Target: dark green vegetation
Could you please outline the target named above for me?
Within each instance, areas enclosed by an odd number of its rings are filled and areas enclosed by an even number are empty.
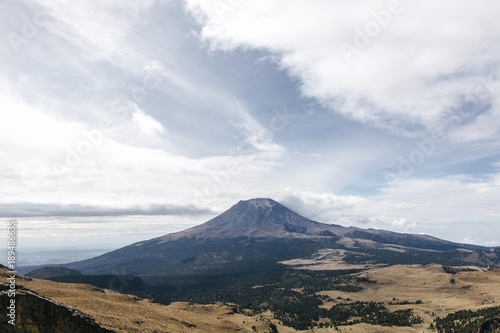
[[[421,249],[427,249],[439,251],[447,251],[459,248],[463,248],[473,250],[478,250],[485,249],[484,247],[466,244],[459,244],[445,241],[429,236],[419,237],[419,235],[390,232],[382,230],[368,229],[361,229],[355,228],[354,230],[344,235],[350,238],[370,240],[382,244],[392,244]]]
[[[236,304],[235,311],[248,311],[253,314],[271,310],[276,318],[286,325],[297,329],[354,324],[361,322],[390,326],[409,326],[420,322],[420,318],[414,315],[410,309],[391,312],[381,303],[371,302],[353,302],[349,299],[332,299],[327,296],[317,295],[316,291],[327,290],[336,290],[354,293],[363,290],[361,284],[370,282],[367,278],[352,276],[358,270],[330,271],[317,272],[311,271],[291,271],[280,265],[275,265],[273,270],[234,273],[226,272],[208,275],[196,274],[168,276],[163,276],[161,280],[157,277],[153,286],[147,284],[137,277],[109,275],[91,275],[58,277],[50,280],[65,282],[75,282],[91,284],[100,288],[108,288],[137,295],[166,305],[173,301],[182,301],[206,304],[218,302]],[[325,301],[332,307],[328,309],[319,307]],[[323,317],[323,323],[318,321]]]
[[[417,304],[422,304],[422,300],[418,300],[413,302],[408,301],[404,300],[406,301],[401,301],[389,302],[389,305],[400,305]]]
[[[315,294],[319,290],[337,290],[354,293],[364,289],[360,284],[369,282],[366,278],[349,275],[356,270],[319,272],[309,271],[296,271],[280,270],[236,275],[232,274],[212,276],[208,278],[205,276],[173,277],[165,279],[175,288],[168,294],[171,299],[201,303],[210,303],[219,302],[236,304],[240,310],[245,309],[251,310],[254,314],[269,310],[273,311],[275,318],[279,319],[283,324],[298,329],[306,329],[317,326],[321,327],[341,325],[349,325],[361,322],[391,326],[409,326],[421,322],[419,318],[413,314],[411,310],[404,310],[393,312],[388,311],[382,303],[368,302],[350,302],[350,300],[333,300],[328,297]],[[319,307],[324,301],[328,301],[332,308],[326,309]],[[318,323],[320,318],[326,319],[326,322]]]
[[[30,277],[35,278],[45,279],[55,277],[71,275],[81,275],[83,274],[79,271],[74,269],[70,269],[62,267],[52,266],[54,267],[43,267],[32,271],[25,275]]]
[[[139,277],[133,276],[107,275],[67,275],[65,276],[54,277],[46,279],[49,280],[59,282],[76,283],[89,284],[99,288],[108,289],[125,293],[132,293],[146,291],[152,288]]]
[[[292,327],[296,329],[303,330],[315,327],[332,327],[342,325],[353,325],[361,322],[385,326],[410,326],[414,324],[422,323],[422,321],[418,316],[414,315],[412,309],[402,310],[391,312],[380,302],[344,302],[333,305],[330,309],[318,308],[320,302],[314,299],[306,296],[283,292],[284,301],[279,304],[274,305],[273,310],[275,314],[275,318],[279,319],[284,325]],[[320,318],[327,319],[327,321],[317,323]]]
[[[455,274],[459,272],[468,272],[477,271],[476,269],[468,268],[453,267],[444,265],[442,265],[443,270],[447,273],[450,274]]]
[[[478,310],[477,311],[465,310],[458,311],[443,318],[436,318],[434,326],[439,333],[463,333],[478,332],[478,327],[480,328],[479,332],[500,332],[500,306],[496,307],[492,307]]]
[[[408,326],[420,322],[419,318],[413,315],[412,310],[389,312],[382,303],[368,302],[350,302],[350,300],[333,300],[328,297],[315,294],[319,290],[337,290],[349,292],[357,292],[364,289],[360,284],[368,282],[366,278],[356,277],[349,275],[356,270],[319,272],[307,271],[295,271],[281,270],[279,271],[256,272],[251,274],[233,274],[210,276],[169,277],[165,279],[173,289],[167,293],[172,300],[186,301],[209,304],[214,302],[235,303],[240,310],[245,309],[251,310],[253,314],[269,310],[273,311],[275,318],[279,319],[283,324],[298,329],[305,329],[317,326],[351,325],[360,322],[384,325]],[[319,308],[323,301],[328,301],[332,307],[329,309]],[[320,318],[328,319],[325,323],[318,323]]]
[[[440,251],[427,251],[414,248],[403,252],[397,252],[382,248],[372,248],[361,245],[356,248],[345,248],[349,251],[343,259],[347,264],[364,264],[368,263],[386,265],[409,264],[417,264],[436,263],[444,265],[443,268],[451,266],[455,266],[476,265],[485,267],[488,264],[497,265],[500,260],[500,250],[490,251],[479,250],[474,253],[472,257],[471,253],[458,250]],[[449,268],[448,273],[456,272],[459,270]]]

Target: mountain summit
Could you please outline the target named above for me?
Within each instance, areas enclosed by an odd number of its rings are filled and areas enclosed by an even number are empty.
[[[216,239],[241,237],[264,238],[292,238],[303,237],[332,236],[336,233],[345,233],[346,228],[336,225],[328,225],[310,220],[296,213],[279,203],[269,198],[257,198],[244,201],[240,201],[229,209],[218,216],[201,225],[176,233],[163,236],[162,238],[166,240],[176,239],[184,237],[193,237],[201,239]]]

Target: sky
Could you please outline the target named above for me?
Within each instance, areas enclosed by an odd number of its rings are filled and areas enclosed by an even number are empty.
[[[452,1],[361,0],[356,2],[307,0],[143,0],[76,1],[60,0],[12,0],[0,2],[0,219],[5,225],[1,233],[0,246],[6,246],[7,221],[17,219],[19,247],[114,248],[201,224],[242,200],[258,197],[271,197],[306,217],[320,222],[431,235],[453,241],[500,247],[500,26],[498,1],[480,0],[473,3]]]

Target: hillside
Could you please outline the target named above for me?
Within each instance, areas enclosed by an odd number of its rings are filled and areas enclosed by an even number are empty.
[[[253,332],[252,326],[257,327],[259,332],[273,332],[269,320],[260,321],[261,318],[253,318],[235,312],[233,307],[220,305],[200,305],[184,303],[175,303],[167,306],[158,304],[130,295],[123,294],[83,284],[63,283],[44,280],[27,278],[17,275],[18,286],[39,294],[83,312],[82,316],[91,318],[105,330],[122,333],[135,332],[208,332]],[[8,274],[6,268],[0,268],[0,276],[5,279]],[[38,316],[37,321],[42,322],[49,319],[44,316]],[[97,332],[97,328],[93,330],[82,330],[82,332]],[[67,319],[73,317],[69,312]],[[35,330],[28,330],[28,332],[38,332]],[[27,318],[17,318],[21,321]]]

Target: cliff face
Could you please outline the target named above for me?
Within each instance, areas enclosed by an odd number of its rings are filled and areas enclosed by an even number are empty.
[[[78,310],[54,301],[35,292],[18,285],[16,291],[16,315],[15,326],[8,323],[10,319],[7,315],[7,308],[10,304],[12,298],[8,296],[8,291],[9,285],[6,283],[0,283],[0,308],[4,310],[0,312],[0,332],[11,333],[88,333],[93,332],[100,333],[114,332],[103,328],[96,323],[93,317]]]

